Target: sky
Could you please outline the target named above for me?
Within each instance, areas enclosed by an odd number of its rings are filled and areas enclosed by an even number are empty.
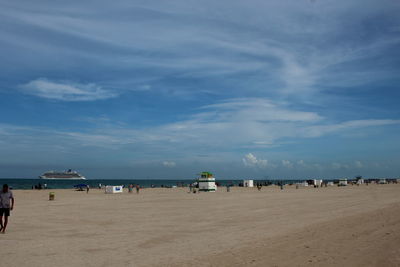
[[[400,2],[395,0],[356,0],[352,1],[314,0],[279,1],[237,0],[102,1],[12,1],[0,0],[0,177],[35,177],[48,170],[76,169],[88,178],[161,179],[193,179],[200,171],[212,171],[217,179],[286,179],[362,177],[400,177],[400,87]]]

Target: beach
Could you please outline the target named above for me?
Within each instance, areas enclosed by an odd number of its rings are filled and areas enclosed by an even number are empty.
[[[0,236],[0,250],[1,266],[400,266],[400,184],[368,185],[338,187],[336,186],[319,188],[286,186],[283,191],[277,186],[264,187],[259,191],[255,188],[232,187],[229,193],[224,186],[215,192],[188,193],[188,188],[154,188],[142,189],[139,193],[105,194],[103,190],[91,189],[89,193],[67,189],[51,190],[14,190],[15,208],[12,212],[6,234]],[[49,201],[49,192],[55,192],[55,201]]]

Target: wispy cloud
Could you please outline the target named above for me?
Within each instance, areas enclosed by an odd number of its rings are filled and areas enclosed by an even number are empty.
[[[341,169],[348,169],[350,168],[349,164],[339,163],[335,162],[331,164],[331,167],[336,170]]]
[[[282,160],[282,166],[288,168],[293,168],[294,164],[293,166],[293,163],[288,160]]]
[[[25,84],[21,85],[21,87],[25,93],[31,94],[39,97],[44,98],[63,101],[91,101],[104,99],[116,97],[118,95],[116,93],[108,91],[99,86],[90,83],[88,84],[84,84],[68,82],[59,82],[51,81],[47,79],[43,78],[38,78],[40,79],[33,80]]]
[[[363,165],[361,161],[355,161],[354,164],[356,168],[363,168]]]
[[[315,125],[306,127],[300,131],[300,135],[306,137],[317,137],[325,135],[331,133],[361,128],[367,127],[380,126],[398,124],[400,124],[400,120],[383,119],[379,120],[371,119],[365,120],[355,120],[347,121],[339,123],[324,125]]]
[[[134,127],[109,120],[102,116],[97,119],[90,117],[90,121],[97,126],[93,129],[87,129],[79,131],[63,130],[49,130],[42,128],[34,128],[35,132],[42,131],[47,134],[52,133],[70,140],[74,140],[81,145],[86,146],[110,147],[110,149],[117,149],[128,144],[145,147],[147,149],[167,149],[171,151],[195,151],[203,153],[211,148],[217,148],[226,151],[234,151],[239,148],[262,148],[275,146],[286,140],[293,142],[301,142],[301,139],[307,139],[348,132],[350,130],[372,127],[400,124],[400,120],[358,120],[330,123],[317,113],[300,111],[290,108],[285,104],[273,103],[267,99],[246,99],[242,98],[223,101],[218,104],[205,106],[196,114],[187,116],[185,120],[148,127]],[[14,129],[7,127],[9,132]]]
[[[299,166],[305,166],[305,164],[304,160],[299,160],[295,163]]]
[[[327,2],[311,3],[304,1],[289,4],[278,1],[252,4],[206,1],[201,4],[176,1],[171,7],[159,1],[143,3],[124,3],[112,4],[102,0],[96,8],[73,0],[68,10],[58,3],[48,3],[48,10],[25,3],[15,3],[2,6],[4,29],[0,38],[4,43],[23,47],[36,52],[29,55],[34,60],[39,60],[46,70],[54,69],[54,53],[59,57],[57,69],[63,71],[73,66],[77,69],[76,76],[90,76],[98,85],[98,78],[83,69],[95,68],[102,73],[114,72],[113,76],[106,75],[108,84],[118,87],[115,91],[128,90],[120,87],[135,87],[142,90],[162,82],[162,88],[187,91],[188,95],[199,92],[191,82],[177,89],[175,81],[183,83],[201,78],[212,79],[219,93],[225,95],[241,92],[244,86],[247,91],[261,93],[275,92],[299,97],[324,90],[326,85],[351,86],[358,85],[386,77],[395,77],[399,72],[368,64],[356,64],[384,54],[390,49],[399,45],[399,37],[385,30],[385,20],[375,24],[376,30],[370,35],[367,21],[372,17],[393,16],[390,27],[396,30],[399,22],[395,17],[398,6],[388,0],[382,5],[370,0],[361,11],[355,11],[363,1],[348,3]],[[29,34],[21,35],[17,33],[27,28]],[[390,63],[390,58],[379,58]],[[230,6],[229,11],[221,6]],[[105,11],[109,16],[104,18]]]
[[[171,168],[176,166],[176,163],[172,161],[163,161],[163,166]]]

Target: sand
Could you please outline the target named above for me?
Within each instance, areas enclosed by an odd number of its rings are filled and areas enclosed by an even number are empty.
[[[11,217],[7,233],[0,236],[0,266],[400,266],[400,184],[317,188],[286,188],[282,191],[277,187],[263,188],[261,192],[254,188],[232,188],[228,194],[224,187],[215,193],[188,194],[186,188],[161,189],[144,189],[140,193],[107,195],[102,191],[93,188],[89,193],[70,190],[55,190],[55,201],[48,201],[49,190],[36,191],[30,190],[15,190],[16,205]]]

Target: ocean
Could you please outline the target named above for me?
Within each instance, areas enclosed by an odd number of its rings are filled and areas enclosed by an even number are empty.
[[[42,185],[46,184],[48,189],[70,189],[74,188],[74,185],[83,184],[88,185],[92,188],[96,188],[100,185],[122,185],[127,186],[130,184],[138,184],[142,187],[146,188],[155,187],[164,187],[183,186],[187,186],[191,183],[195,182],[195,179],[191,180],[178,180],[156,179],[98,179],[76,180],[51,180],[37,179],[4,178],[0,180],[0,185],[4,184],[8,184],[12,189],[31,189],[40,184]],[[216,180],[217,184],[224,186],[229,184],[237,186],[241,184],[244,180]],[[255,183],[260,182],[264,184],[278,184],[282,180],[254,180]],[[283,180],[284,184],[294,183],[304,181],[302,180]]]

